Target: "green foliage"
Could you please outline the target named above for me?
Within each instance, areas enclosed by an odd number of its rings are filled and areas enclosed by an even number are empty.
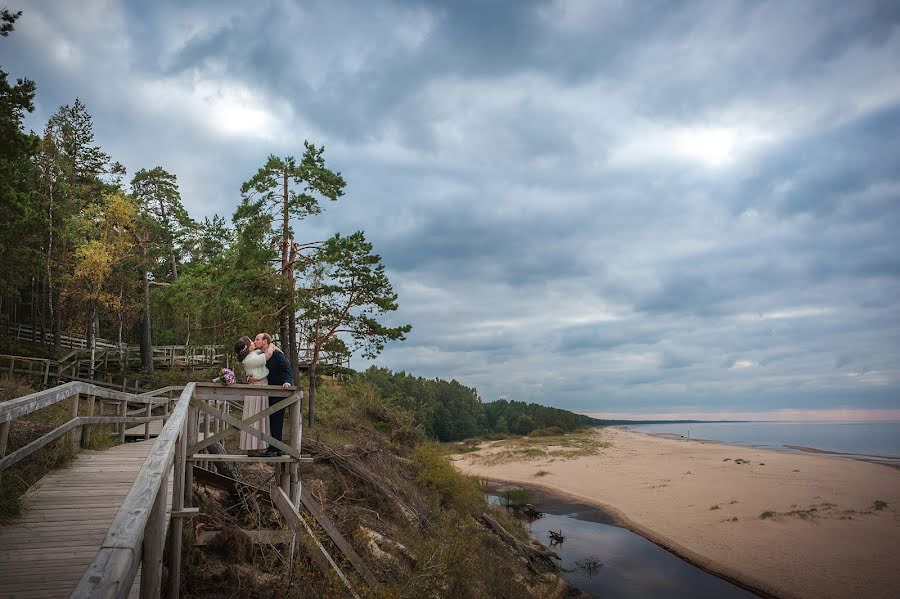
[[[5,257],[0,266],[0,296],[17,297],[19,288],[38,272],[37,256],[35,250],[44,222],[36,204],[36,193],[34,159],[38,152],[38,139],[33,135],[25,132],[23,125],[24,113],[34,111],[35,84],[31,80],[20,78],[13,84],[9,82],[7,73],[0,68],[0,157],[0,204],[4,208],[0,212],[0,253]],[[22,13],[11,13],[3,8],[0,32],[4,38],[14,29],[13,25]]]
[[[440,448],[432,444],[423,444],[416,448],[415,459],[420,468],[418,476],[418,481],[434,492],[442,508],[453,510],[461,514],[476,514],[485,507],[485,500],[476,479],[463,474],[453,467],[447,457],[441,452]]]
[[[336,334],[343,332],[350,336],[353,349],[362,349],[364,357],[375,358],[388,340],[402,340],[411,329],[411,325],[388,327],[375,319],[397,309],[397,298],[387,277],[380,256],[372,253],[372,245],[366,241],[362,230],[349,236],[335,235],[323,244],[306,270],[314,285],[300,299],[305,321],[309,323],[308,333],[315,357]]]
[[[152,242],[153,251],[150,255],[164,257],[161,264],[165,266],[166,278],[177,279],[179,258],[187,252],[188,242],[197,226],[188,214],[182,203],[176,176],[158,166],[150,170],[142,169],[135,174],[131,182],[132,193],[146,219],[148,242]]]
[[[417,567],[404,583],[385,588],[385,596],[402,598],[443,597],[458,599],[520,599],[524,597],[541,596],[526,586],[527,581],[509,551],[496,536],[488,532],[471,518],[462,517],[452,512],[440,512],[435,519],[433,533],[424,538],[416,548]],[[521,526],[497,513],[497,519],[514,531]]]
[[[7,8],[3,8],[0,12],[0,36],[7,37],[14,29],[15,22],[22,14],[22,10],[15,13],[10,12]]]
[[[550,426],[532,430],[527,436],[534,437],[546,437],[563,435],[565,432],[561,427],[557,426]]]
[[[518,488],[503,489],[497,494],[505,507],[519,507],[531,502],[533,499],[534,493],[530,490]]]
[[[500,400],[484,404],[474,388],[468,388],[454,380],[428,379],[373,366],[362,374],[363,379],[375,385],[388,402],[414,415],[423,428],[427,436],[442,442],[453,441],[479,436],[501,438],[508,433],[537,436],[555,436],[594,424],[593,419],[567,411],[538,404]]]

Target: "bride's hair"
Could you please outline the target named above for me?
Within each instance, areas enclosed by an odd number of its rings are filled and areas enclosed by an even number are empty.
[[[234,351],[239,361],[243,361],[244,358],[248,355],[250,350],[250,346],[252,342],[248,336],[242,336],[234,346]]]

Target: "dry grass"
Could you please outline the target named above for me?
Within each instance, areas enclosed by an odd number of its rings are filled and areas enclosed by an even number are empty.
[[[602,439],[602,434],[591,428],[566,434],[554,436],[513,438],[492,442],[482,447],[482,451],[471,457],[473,463],[490,466],[505,463],[551,459],[552,460],[567,460],[597,454],[603,449],[611,447],[611,443]]]
[[[68,463],[74,456],[69,444],[65,442],[66,438],[62,437],[2,472],[2,484],[0,484],[0,522],[7,522],[19,514],[24,507],[23,496],[27,489],[48,472]],[[47,433],[68,419],[68,402],[60,402],[12,421],[9,433],[7,452],[15,451]],[[1,379],[0,384],[0,401],[8,401],[34,392],[34,390],[16,379]]]

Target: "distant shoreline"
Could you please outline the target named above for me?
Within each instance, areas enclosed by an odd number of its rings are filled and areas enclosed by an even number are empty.
[[[895,456],[854,452],[849,452],[830,450],[804,445],[789,444],[773,445],[762,445],[701,438],[690,438],[672,433],[635,430],[624,424],[612,427],[638,434],[679,441],[720,444],[735,447],[793,453],[799,452],[833,456],[869,463],[875,463],[893,468],[900,469],[900,456]],[[724,422],[765,422],[763,421],[716,421],[715,423]],[[702,421],[702,423],[714,423],[713,421]],[[675,422],[679,424],[685,424],[689,422]]]

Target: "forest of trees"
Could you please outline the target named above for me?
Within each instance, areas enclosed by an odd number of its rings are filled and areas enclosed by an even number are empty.
[[[14,82],[0,69],[0,253],[0,314],[10,319],[34,324],[54,340],[47,348],[50,358],[59,353],[61,333],[86,334],[90,346],[97,336],[141,345],[143,370],[153,376],[152,344],[232,344],[241,335],[276,330],[296,369],[300,363],[300,347],[309,348],[309,419],[314,420],[315,370],[323,350],[376,355],[388,340],[402,340],[411,326],[386,326],[378,318],[397,309],[396,297],[379,258],[362,231],[321,241],[299,239],[292,226],[323,211],[322,202],[341,199],[346,183],[341,174],[326,165],[324,148],[304,141],[298,156],[270,157],[235,193],[235,210],[229,221],[218,215],[197,220],[187,212],[173,169],[183,165],[147,165],[131,175],[95,141],[93,119],[86,105],[77,98],[51,115],[40,134],[24,130],[25,114],[34,110],[35,82],[21,77]],[[2,10],[2,37],[13,33],[21,14]]]
[[[413,414],[427,436],[440,441],[455,441],[490,434],[511,434],[526,435],[538,432],[570,432],[581,427],[600,425],[601,421],[568,411],[538,404],[503,400],[483,403],[476,390],[465,386],[454,380],[449,382],[439,379],[427,379],[402,372],[395,373],[388,369],[372,366],[363,373],[363,378],[374,385],[387,401]]]

